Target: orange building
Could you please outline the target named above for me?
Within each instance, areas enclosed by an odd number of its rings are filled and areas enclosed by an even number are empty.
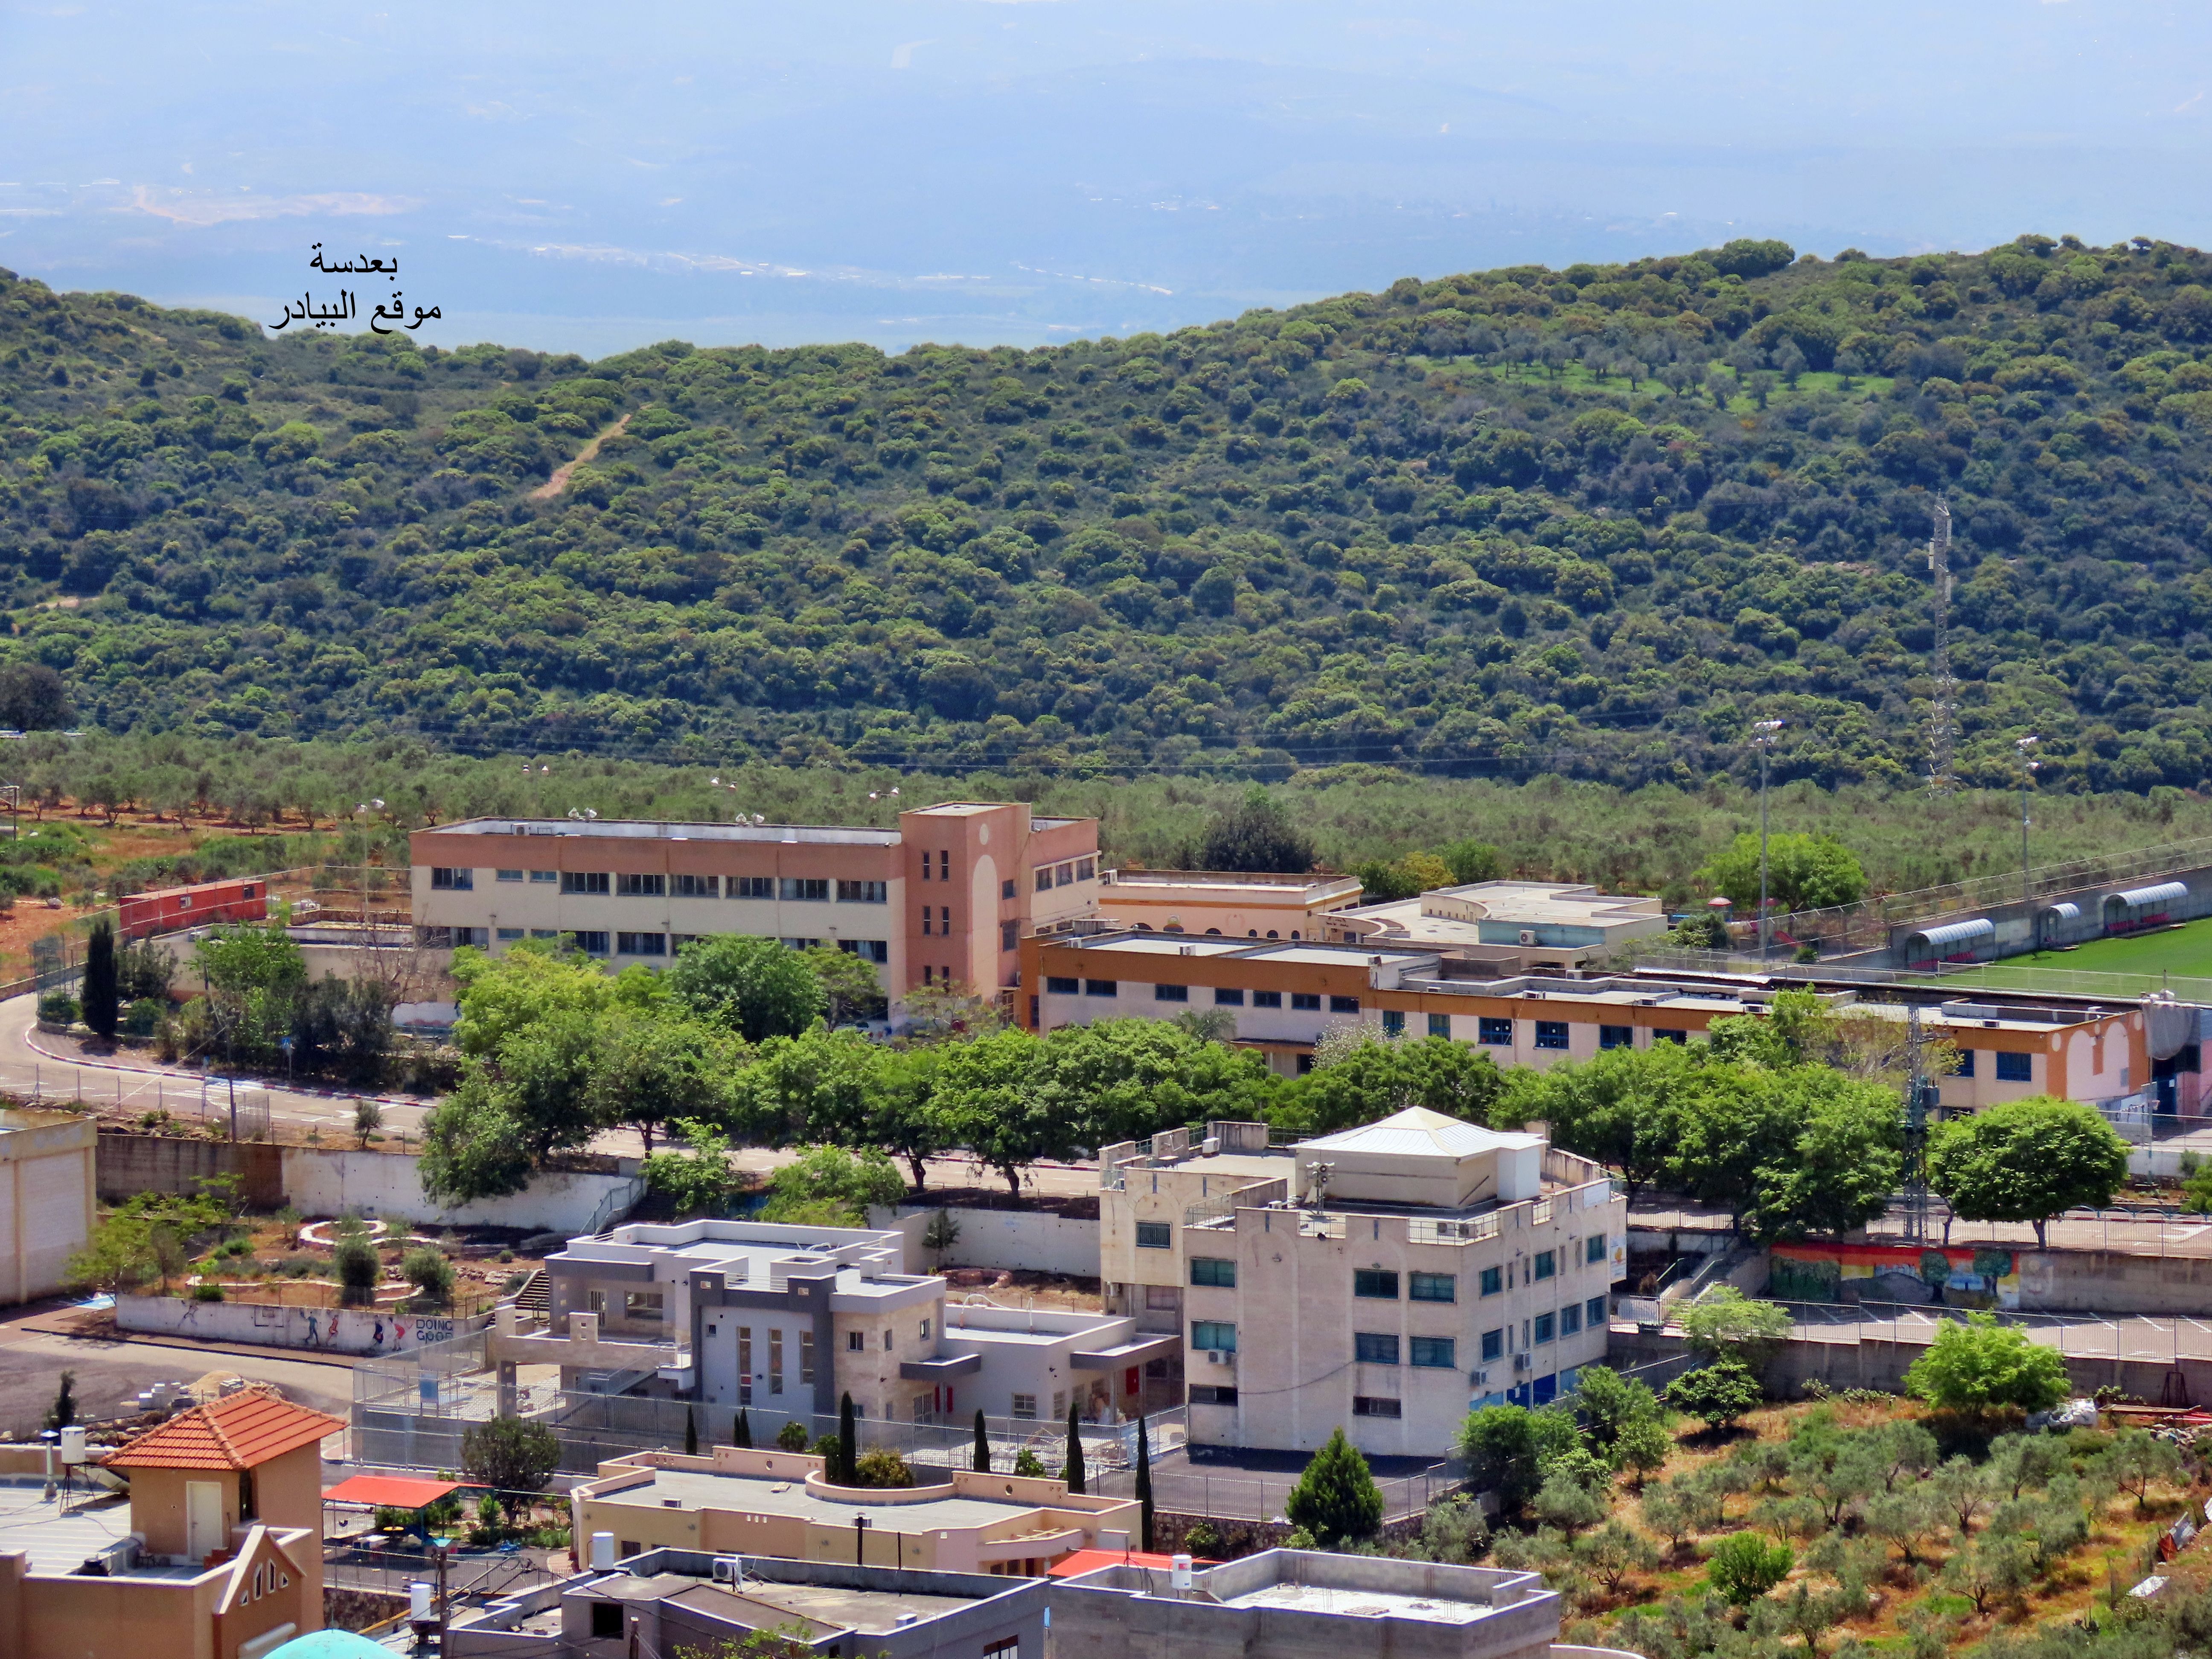
[[[15,1510],[0,1528],[0,1655],[19,1659],[258,1659],[295,1635],[321,1629],[323,1601],[319,1443],[344,1424],[264,1391],[248,1391],[186,1411],[106,1457],[103,1467],[130,1476],[129,1500],[47,1501]]]
[[[413,911],[422,944],[431,948],[469,945],[495,951],[526,938],[571,937],[590,955],[658,966],[695,937],[737,933],[779,939],[795,947],[833,945],[873,964],[888,995],[932,984],[957,983],[985,994],[1014,984],[1020,939],[1092,914],[1098,887],[1097,820],[1038,817],[1023,803],[952,802],[901,812],[896,829],[740,823],[477,819],[416,832],[411,837]]]
[[[154,934],[215,923],[259,922],[268,917],[268,889],[266,880],[257,877],[153,890],[123,897],[118,903],[118,927],[123,939],[135,940]]]
[[[1617,1048],[1703,1038],[1715,1018],[1762,1012],[1778,991],[1794,988],[1753,976],[1486,975],[1482,965],[1413,945],[1290,943],[1129,932],[1026,939],[1018,1018],[1034,1031],[1115,1018],[1170,1018],[1195,1006],[1232,1015],[1237,1044],[1264,1052],[1271,1068],[1288,1076],[1310,1069],[1316,1042],[1332,1027],[1369,1027],[1383,1036],[1440,1036],[1483,1048],[1500,1065],[1539,1068]],[[1977,990],[1970,1000],[1933,989],[1885,987],[1881,1001],[1852,985],[1811,983],[1833,1010],[1904,1023],[1904,994],[1920,999],[1923,1029],[1957,1048],[1961,1066],[1940,1084],[1942,1107],[1962,1111],[2039,1093],[2092,1103],[2117,1101],[2154,1087],[2145,1012],[2140,1006],[2100,1007],[2085,1000]]]

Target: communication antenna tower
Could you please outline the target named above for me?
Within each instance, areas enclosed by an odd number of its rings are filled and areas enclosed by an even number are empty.
[[[1934,503],[1932,534],[1928,550],[1932,577],[1934,639],[1932,669],[1934,685],[1930,712],[1930,787],[1938,793],[1947,793],[1956,786],[1953,770],[1953,749],[1956,731],[1957,686],[1950,670],[1948,650],[1948,611],[1951,584],[1949,561],[1950,518],[1947,504],[1940,498]]]

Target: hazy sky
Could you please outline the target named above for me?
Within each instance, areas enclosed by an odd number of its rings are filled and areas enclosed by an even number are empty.
[[[309,246],[399,258],[404,300],[443,310],[424,336],[604,352],[653,339],[1037,342],[1189,323],[1413,275],[1686,249],[1751,233],[1820,252],[1983,246],[2024,231],[2212,241],[2204,164],[2212,136],[2212,8],[2120,0],[1544,4],[1097,0],[787,0],[782,4],[408,3],[308,8],[256,3],[0,3],[0,264],[64,288],[117,288],[276,320],[285,297],[334,295],[337,283],[306,270]]]

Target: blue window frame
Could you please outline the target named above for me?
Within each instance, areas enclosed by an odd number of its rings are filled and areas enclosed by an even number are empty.
[[[1410,1362],[1413,1366],[1421,1368],[1456,1369],[1455,1340],[1449,1337],[1431,1337],[1414,1336],[1410,1339]]]
[[[1191,1283],[1194,1286],[1234,1287],[1237,1283],[1237,1263],[1233,1259],[1194,1257],[1190,1260]]]
[[[1415,1272],[1410,1274],[1409,1292],[1410,1299],[1415,1301],[1450,1304],[1455,1302],[1455,1274]]]
[[[1502,1293],[1503,1286],[1503,1269],[1495,1266],[1480,1269],[1480,1294],[1484,1297]]]
[[[1448,1014],[1431,1013],[1426,1018],[1427,1034],[1431,1037],[1449,1039],[1450,1036],[1450,1018]]]
[[[1534,1024],[1534,1046],[1539,1048],[1565,1050],[1569,1047],[1569,1026],[1566,1021],[1536,1020]]]
[[[1335,1013],[1358,1013],[1361,1006],[1360,1000],[1357,997],[1333,994],[1329,998],[1329,1011]]]
[[[1216,1349],[1233,1352],[1237,1351],[1237,1328],[1233,1322],[1212,1321],[1194,1321],[1192,1326],[1192,1346],[1198,1349]]]
[[[1155,1001],[1164,1002],[1186,1003],[1188,1000],[1188,988],[1187,985],[1173,984],[1155,984],[1154,988]]]
[[[1497,1361],[1504,1356],[1504,1332],[1501,1328],[1482,1333],[1480,1338],[1480,1353],[1483,1362]]]
[[[1381,1333],[1355,1333],[1355,1359],[1359,1364],[1395,1366],[1400,1364],[1400,1342],[1396,1334]]]
[[[1686,1043],[1687,1035],[1686,1030],[1676,1029],[1665,1029],[1655,1028],[1652,1032],[1652,1040],[1654,1043],[1664,1042],[1682,1044]]]
[[[1550,1312],[1536,1316],[1534,1322],[1534,1343],[1539,1345],[1550,1343],[1555,1340],[1555,1316]]]
[[[1319,994],[1299,993],[1292,992],[1291,996],[1291,1006],[1294,1011],[1318,1012],[1321,1006],[1321,998]]]
[[[1995,1074],[1996,1080],[2012,1082],[2031,1082],[2033,1079],[2032,1056],[2025,1053],[1997,1052],[1995,1056]]]
[[[1587,1239],[1585,1248],[1585,1259],[1587,1263],[1594,1264],[1604,1261],[1607,1253],[1607,1241],[1602,1234],[1592,1236]]]
[[[1556,1269],[1556,1252],[1547,1250],[1535,1254],[1534,1259],[1532,1277],[1538,1281],[1553,1278]]]
[[[1585,1322],[1593,1328],[1603,1327],[1607,1323],[1607,1297],[1601,1296],[1590,1297],[1584,1304]]]
[[[1599,1033],[1599,1046],[1602,1051],[1620,1048],[1632,1048],[1633,1044],[1633,1027],[1626,1025],[1601,1024]]]
[[[1402,1011],[1394,1010],[1384,1010],[1382,1016],[1382,1024],[1385,1035],[1393,1037],[1403,1036],[1406,1030],[1406,1018]]]
[[[1958,1051],[1958,1066],[1954,1075],[1960,1079],[1972,1079],[1976,1076],[1976,1051],[1970,1048],[1962,1048]]]
[[[1048,994],[1064,995],[1075,995],[1079,994],[1079,980],[1074,977],[1062,976],[1047,976],[1045,988]]]
[[[1258,1008],[1280,1009],[1283,1006],[1281,991],[1256,990],[1252,993],[1252,1007]]]
[[[1478,1040],[1483,1045],[1510,1047],[1514,1042],[1514,1023],[1510,1018],[1480,1017],[1478,1023]]]
[[[1087,979],[1084,982],[1084,994],[1091,997],[1113,998],[1118,996],[1118,981],[1109,980]]]
[[[1245,992],[1240,988],[1216,988],[1213,993],[1213,1002],[1217,1006],[1234,1006],[1240,1007],[1245,1006]]]
[[[1562,1308],[1559,1313],[1559,1332],[1563,1338],[1578,1334],[1583,1324],[1583,1309],[1579,1304],[1571,1304]]]
[[[1395,1271],[1374,1269],[1355,1269],[1353,1293],[1357,1298],[1398,1300],[1400,1291],[1398,1273]]]

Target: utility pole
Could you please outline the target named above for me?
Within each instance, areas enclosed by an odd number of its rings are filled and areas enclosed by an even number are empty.
[[[1759,808],[1760,817],[1759,898],[1758,920],[1760,962],[1763,967],[1770,957],[1771,921],[1769,912],[1768,807],[1769,759],[1775,738],[1785,723],[1778,719],[1755,723],[1753,740],[1760,753]]]
[[[1951,586],[1949,562],[1950,518],[1947,504],[1939,498],[1933,506],[1933,531],[1928,550],[1932,579],[1934,638],[1932,668],[1934,684],[1930,711],[1930,788],[1938,793],[1948,793],[1956,786],[1953,772],[1953,744],[1955,733],[1956,684],[1952,676],[1948,654],[1948,606]]]
[[[2024,917],[2029,927],[2031,949],[2040,949],[2036,919],[2033,912],[2029,858],[2029,796],[2039,763],[2031,757],[2029,751],[2039,740],[2034,733],[2015,739],[2015,747],[2022,763],[2021,789],[2021,829],[2022,866],[2022,897]]]
[[[1936,1087],[1925,1077],[1924,1036],[1917,1003],[1907,1004],[1908,1073],[1905,1106],[1905,1225],[1908,1242],[1920,1245],[1927,1241],[1928,1202],[1924,1159],[1928,1106]]]

